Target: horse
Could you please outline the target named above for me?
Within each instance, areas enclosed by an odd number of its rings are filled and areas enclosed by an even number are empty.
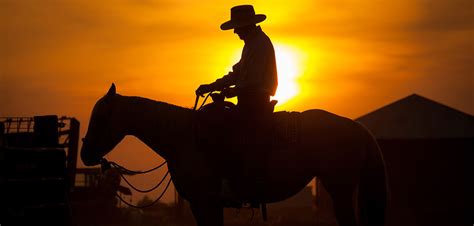
[[[281,201],[294,195],[304,188],[314,177],[318,178],[331,196],[337,221],[340,226],[366,226],[385,225],[386,207],[388,203],[388,190],[385,164],[379,146],[371,133],[362,125],[350,119],[333,114],[326,111],[313,109],[302,112],[274,112],[279,117],[288,117],[289,113],[299,117],[298,130],[298,143],[272,149],[266,157],[265,171],[271,176],[265,181],[261,202],[268,203]],[[210,164],[209,155],[197,150],[196,145],[195,111],[182,107],[141,97],[125,96],[116,93],[116,88],[113,83],[107,94],[97,101],[92,111],[87,132],[83,140],[81,151],[81,159],[85,165],[90,166],[100,164],[102,158],[113,149],[127,135],[135,136],[167,161],[169,171],[177,192],[188,201],[195,220],[198,226],[223,226],[223,205],[217,194],[222,187],[222,179],[216,176],[215,170]],[[232,191],[244,198],[253,188],[231,184]],[[247,191],[238,193],[241,189]]]

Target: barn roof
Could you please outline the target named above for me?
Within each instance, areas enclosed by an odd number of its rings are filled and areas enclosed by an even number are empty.
[[[358,118],[356,120],[367,127],[374,134],[376,138],[397,139],[437,138],[474,138],[474,116],[460,111],[416,94],[412,94],[391,104],[385,106],[372,112]]]

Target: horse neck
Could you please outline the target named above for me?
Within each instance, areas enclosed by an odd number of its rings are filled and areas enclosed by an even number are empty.
[[[160,155],[165,158],[171,156],[173,151],[177,151],[179,145],[183,143],[190,143],[192,139],[191,133],[192,129],[192,125],[191,120],[192,114],[191,110],[161,102],[154,101],[149,99],[138,97],[124,97],[121,102],[121,106],[122,112],[127,112],[121,119],[121,123],[126,127],[127,135],[131,135],[135,136]],[[188,139],[190,142],[186,142]]]

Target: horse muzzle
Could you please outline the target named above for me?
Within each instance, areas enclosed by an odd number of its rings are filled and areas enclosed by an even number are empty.
[[[92,149],[90,149],[86,143],[83,143],[83,145],[81,149],[81,159],[85,166],[94,166],[100,164],[102,158],[96,156]]]

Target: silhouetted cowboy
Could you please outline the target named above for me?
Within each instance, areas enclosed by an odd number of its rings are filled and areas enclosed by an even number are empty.
[[[256,14],[252,5],[242,5],[231,8],[231,20],[224,23],[219,27],[223,30],[235,29],[234,31],[245,43],[240,61],[233,66],[233,71],[212,83],[202,85],[196,90],[196,94],[200,95],[217,90],[221,90],[234,86],[226,96],[229,97],[237,96],[238,100],[237,106],[238,112],[253,115],[260,115],[268,109],[270,101],[270,97],[274,95],[278,84],[277,77],[277,72],[274,48],[268,36],[262,31],[261,27],[256,25],[266,19],[266,16],[262,14]]]
[[[255,14],[253,6],[249,5],[234,6],[231,10],[231,20],[222,24],[220,28],[224,30],[234,29],[234,31],[245,43],[241,57],[238,63],[233,66],[233,71],[212,83],[201,85],[196,91],[196,95],[202,95],[206,93],[218,90],[227,90],[226,97],[230,97],[237,96],[238,101],[236,109],[237,117],[232,117],[236,125],[233,129],[225,130],[231,133],[231,137],[235,138],[240,141],[230,143],[234,144],[227,148],[232,154],[233,158],[240,159],[236,170],[244,170],[244,175],[249,178],[253,178],[253,184],[260,193],[263,193],[261,181],[265,176],[266,172],[261,167],[266,163],[264,150],[268,150],[270,131],[269,123],[270,115],[273,110],[273,106],[270,101],[270,97],[274,95],[278,84],[276,62],[274,49],[270,39],[257,24],[265,20],[267,16],[260,14]],[[222,189],[223,197],[229,196],[228,181],[224,179]]]

